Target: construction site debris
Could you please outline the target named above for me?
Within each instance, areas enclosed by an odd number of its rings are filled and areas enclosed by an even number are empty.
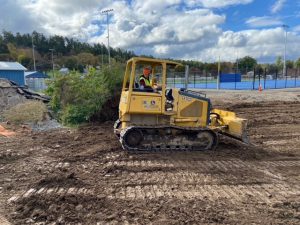
[[[7,137],[9,137],[15,135],[15,132],[7,130],[6,128],[1,125],[0,126],[0,135]]]
[[[27,99],[38,100],[42,101],[46,103],[50,101],[49,97],[32,91],[24,87],[20,87],[15,83],[6,79],[5,79],[0,78],[0,113],[20,103],[24,103]]]

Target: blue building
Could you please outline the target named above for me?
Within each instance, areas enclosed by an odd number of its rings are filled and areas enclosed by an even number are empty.
[[[16,83],[20,86],[24,86],[25,84],[25,75],[24,73],[27,69],[19,63],[17,62],[6,62],[0,61],[0,78],[4,78],[7,79]]]
[[[46,81],[48,78],[49,80],[49,76],[41,72],[33,71],[29,71],[31,72],[25,72],[26,84],[27,84],[29,89],[36,91],[41,91],[46,89],[47,88]]]

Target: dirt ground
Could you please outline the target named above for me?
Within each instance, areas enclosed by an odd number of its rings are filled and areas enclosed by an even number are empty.
[[[192,152],[157,152],[138,154],[128,153],[122,150],[118,141],[113,134],[112,123],[84,126],[77,129],[64,128],[47,131],[35,132],[20,127],[16,131],[18,136],[8,138],[0,137],[0,224],[151,224],[300,224],[300,91],[296,89],[290,92],[277,91],[257,93],[251,92],[225,92],[221,94],[214,92],[206,93],[217,106],[235,111],[241,117],[249,119],[249,136],[253,145],[248,146],[223,140],[216,151]],[[251,101],[251,95],[255,96]]]

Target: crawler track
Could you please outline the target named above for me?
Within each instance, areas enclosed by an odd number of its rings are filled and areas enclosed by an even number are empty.
[[[138,152],[139,151],[146,151],[148,152],[155,151],[194,150],[198,151],[201,150],[213,150],[217,147],[219,139],[218,134],[213,131],[209,129],[204,128],[200,128],[186,127],[186,128],[175,126],[132,126],[134,127],[129,127],[121,131],[120,136],[120,141],[122,146],[125,150]],[[129,143],[132,142],[136,142],[137,138],[139,140],[138,143]]]

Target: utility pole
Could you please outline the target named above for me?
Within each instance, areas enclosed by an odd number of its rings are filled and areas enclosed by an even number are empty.
[[[31,35],[32,39],[32,49],[33,59],[34,67],[34,71],[36,71],[36,67],[35,58],[35,50],[34,49],[35,47],[33,43],[33,34]]]
[[[51,51],[52,67],[53,79],[54,77],[54,66],[53,55],[54,49],[49,49],[49,51]]]
[[[108,47],[108,60],[110,66],[110,51],[109,36],[109,12],[111,12],[114,10],[112,9],[106,9],[108,10],[104,10],[100,13],[105,14],[106,14],[107,18],[107,31]]]
[[[287,38],[287,30],[289,27],[290,26],[283,24],[285,25],[282,25],[283,28],[285,32],[285,38],[284,53],[284,59],[283,72],[283,76],[286,76],[286,52]]]
[[[101,53],[102,65],[102,69],[103,67],[103,46],[104,46],[102,42],[101,44]]]

